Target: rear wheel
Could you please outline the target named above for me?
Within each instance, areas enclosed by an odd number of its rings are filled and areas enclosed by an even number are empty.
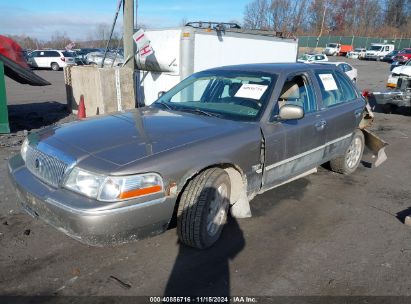
[[[343,155],[336,158],[330,161],[330,166],[333,171],[343,174],[348,175],[354,172],[357,168],[360,163],[363,154],[364,148],[364,136],[361,130],[356,130],[353,137],[349,147]]]
[[[59,71],[60,69],[60,65],[59,67],[58,63],[52,63],[51,65],[51,69],[54,71]]]
[[[231,193],[231,188],[229,176],[223,169],[217,168],[211,168],[201,173],[191,180],[182,194],[180,200],[177,215],[177,230],[180,241],[189,246],[202,249],[212,246],[219,238],[226,222],[229,204],[229,197]]]

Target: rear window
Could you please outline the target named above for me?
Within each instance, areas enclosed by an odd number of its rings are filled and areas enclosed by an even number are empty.
[[[75,57],[75,53],[71,52],[63,51],[62,53],[64,57]]]

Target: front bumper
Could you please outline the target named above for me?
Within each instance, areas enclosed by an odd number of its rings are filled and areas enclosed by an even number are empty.
[[[371,59],[375,60],[383,58],[383,56],[371,54],[366,54],[365,57],[365,59]]]
[[[99,246],[123,243],[144,238],[161,233],[165,231],[172,216],[176,199],[171,197],[155,197],[148,201],[136,200],[126,201],[124,206],[105,204],[82,196],[62,188],[54,189],[43,183],[28,171],[19,154],[9,160],[9,176],[16,189],[18,198],[22,208],[33,217],[41,219],[71,237],[83,243],[94,246]]]

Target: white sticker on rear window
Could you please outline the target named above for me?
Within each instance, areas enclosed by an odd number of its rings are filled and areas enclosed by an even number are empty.
[[[319,76],[321,80],[325,90],[327,91],[338,90],[338,88],[334,78],[332,74],[319,74]]]
[[[267,89],[267,85],[249,84],[242,84],[242,85],[238,90],[234,96],[237,97],[244,98],[248,98],[252,99],[259,100],[266,90]]]

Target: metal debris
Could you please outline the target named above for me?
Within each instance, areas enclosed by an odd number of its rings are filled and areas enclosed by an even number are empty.
[[[130,289],[131,287],[131,285],[127,283],[124,282],[116,277],[111,275],[109,278],[113,280],[121,286],[119,287],[121,287],[125,289]]]

